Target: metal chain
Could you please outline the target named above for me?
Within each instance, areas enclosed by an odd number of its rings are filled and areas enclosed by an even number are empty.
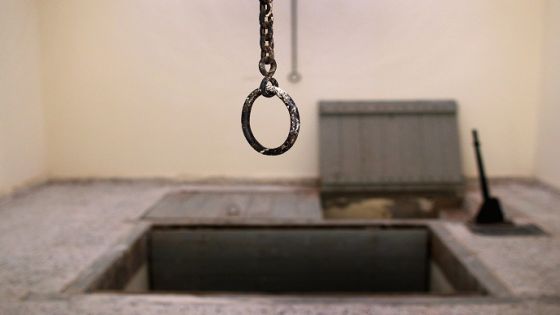
[[[277,68],[277,64],[274,57],[273,19],[272,6],[272,0],[259,0],[260,4],[260,13],[259,17],[260,25],[260,38],[261,58],[259,62],[259,70],[264,77],[259,87],[249,94],[244,104],[241,119],[243,133],[249,144],[258,152],[264,155],[280,155],[288,151],[295,143],[299,133],[300,127],[300,119],[297,106],[292,98],[284,91],[280,89],[277,80],[273,78]],[[255,101],[261,95],[268,98],[276,96],[281,99],[287,109],[290,116],[290,129],[287,137],[283,144],[275,148],[267,148],[260,144],[255,137],[251,129],[250,120],[252,108]]]
[[[260,24],[260,38],[261,58],[259,62],[259,69],[262,75],[269,78],[272,78],[277,68],[277,64],[274,58],[273,18],[272,7],[272,0],[260,0],[260,14],[259,18]]]

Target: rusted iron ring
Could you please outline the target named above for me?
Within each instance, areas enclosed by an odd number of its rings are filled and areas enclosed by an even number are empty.
[[[298,109],[292,98],[283,90],[273,85],[268,85],[267,90],[271,91],[282,100],[288,110],[290,117],[290,131],[284,143],[278,147],[274,148],[266,148],[258,142],[252,132],[250,124],[250,119],[252,107],[256,99],[262,95],[261,89],[260,87],[251,92],[244,103],[241,119],[243,133],[249,144],[259,153],[270,156],[280,155],[288,151],[293,146],[297,139],[300,128],[300,119]]]

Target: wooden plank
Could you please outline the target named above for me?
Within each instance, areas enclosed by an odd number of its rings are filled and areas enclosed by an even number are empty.
[[[400,133],[397,137],[401,142],[401,149],[402,165],[400,165],[401,172],[400,177],[400,181],[407,183],[417,183],[422,176],[423,170],[422,164],[423,160],[422,158],[423,152],[422,147],[418,145],[420,138],[420,130],[419,123],[420,117],[417,115],[409,115],[400,118],[399,121],[400,122],[399,127]]]
[[[300,194],[296,204],[297,208],[296,217],[300,218],[317,219],[323,219],[323,213],[319,198],[316,193],[303,193]]]
[[[180,217],[194,215],[193,213],[188,213],[189,205],[187,204],[191,203],[191,199],[198,194],[194,193],[174,193],[172,194],[167,194],[153,206],[148,210],[145,216],[147,218],[161,218]]]
[[[232,193],[227,195],[228,197],[224,204],[225,216],[234,217],[247,217],[251,215],[249,211],[250,204],[252,203],[254,194],[246,193]]]
[[[341,172],[341,159],[340,154],[341,150],[340,145],[340,131],[339,120],[335,117],[323,117],[320,121],[320,153],[321,151],[320,167],[321,173],[326,181],[335,183],[338,182]]]
[[[319,200],[318,193],[299,192],[181,192],[167,195],[149,210],[146,217],[150,219],[195,218],[220,219],[236,217],[251,218],[289,218],[312,219],[320,219],[322,215]]]
[[[395,135],[399,132],[399,127],[397,122],[395,116],[391,115],[385,118],[386,123],[385,126],[385,133],[384,131],[386,147],[379,148],[385,151],[383,163],[383,167],[385,170],[385,180],[383,183],[393,184],[399,183],[399,178],[400,168],[402,164],[401,159],[401,154],[399,140]],[[377,180],[373,183],[379,183]]]
[[[272,204],[272,199],[273,193],[267,192],[269,193],[261,193],[255,194],[257,193],[251,195],[251,201],[248,207],[245,217],[262,218],[266,218],[270,216],[271,211],[270,211]]]
[[[379,177],[377,181],[383,181],[384,173],[384,169],[381,164],[382,158],[381,157],[383,150],[379,149],[383,144],[382,123],[385,121],[375,116],[367,116],[361,122],[361,128],[362,154],[363,158],[362,163],[362,182],[367,183],[368,179],[376,182],[375,176]]]
[[[431,190],[436,187],[443,191],[455,191],[462,183],[457,121],[455,101],[373,101],[371,102],[324,102],[320,103],[321,123],[321,174],[323,186],[331,191],[337,187],[360,187],[360,191],[367,188],[399,191],[403,189],[409,190],[413,187],[427,187]],[[327,145],[328,141],[337,137],[338,132],[339,147]],[[338,126],[333,122],[338,120]]]
[[[277,194],[272,194],[272,199],[270,211],[270,216],[277,218],[286,218],[292,217],[292,218],[296,217],[297,211],[297,200],[300,194]]]
[[[460,147],[459,142],[456,140],[459,139],[458,120],[456,115],[449,115],[448,119],[446,119],[447,141],[446,147],[449,148],[448,151],[449,156],[448,156],[447,160],[449,164],[449,168],[446,174],[448,175],[445,179],[446,181],[455,182],[455,181],[459,182],[463,181],[461,161]]]
[[[343,174],[345,182],[356,183],[360,183],[361,175],[361,164],[360,159],[362,154],[361,149],[360,138],[359,117],[352,116],[340,120],[340,134],[341,140],[340,155],[341,159],[339,162],[341,166],[341,174]]]

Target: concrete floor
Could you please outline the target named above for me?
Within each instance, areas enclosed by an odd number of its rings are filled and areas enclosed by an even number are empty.
[[[508,182],[495,185],[494,191],[505,205],[507,214],[519,221],[536,223],[550,235],[543,237],[486,237],[474,235],[460,222],[451,219],[443,225],[452,236],[485,265],[509,290],[505,297],[468,299],[452,298],[445,301],[419,297],[402,298],[394,297],[338,297],[310,298],[259,296],[228,296],[162,295],[62,294],[67,286],[120,239],[126,237],[139,224],[149,208],[169,192],[219,188],[253,190],[252,186],[215,187],[181,184],[163,181],[91,181],[52,183],[40,186],[13,197],[0,200],[0,314],[263,314],[560,314],[560,195],[540,185],[521,182]],[[290,191],[290,187],[258,186],[259,190]],[[477,192],[468,192],[468,205],[476,204]],[[306,220],[323,220],[319,217]]]

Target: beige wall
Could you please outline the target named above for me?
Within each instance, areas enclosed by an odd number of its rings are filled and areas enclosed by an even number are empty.
[[[43,109],[41,99],[39,34],[38,23],[38,14],[35,0],[0,0],[0,195],[8,192],[16,187],[42,178],[45,174],[45,142]]]
[[[536,172],[539,178],[548,183],[560,188],[560,1],[556,0],[547,0],[546,30],[544,60],[544,98],[539,113],[539,121],[537,149]]]
[[[244,98],[260,81],[257,65],[258,51],[257,0],[167,0],[49,0],[41,3],[49,152],[48,163],[51,174],[56,177],[96,176],[253,177],[306,177],[318,175],[318,134],[317,101],[323,99],[368,99],[455,98],[460,104],[461,141],[466,175],[475,175],[469,136],[470,127],[479,127],[490,176],[530,176],[534,174],[534,153],[536,134],[536,111],[541,95],[541,65],[544,1],[528,0],[351,0],[300,1],[301,54],[300,59],[303,82],[291,85],[286,79],[289,68],[289,1],[275,1],[278,78],[282,87],[296,99],[302,115],[302,133],[293,151],[282,157],[273,158],[257,155],[246,143],[240,130],[240,112]],[[258,101],[253,120],[256,135],[267,144],[279,144],[287,132],[288,116],[278,101]]]

